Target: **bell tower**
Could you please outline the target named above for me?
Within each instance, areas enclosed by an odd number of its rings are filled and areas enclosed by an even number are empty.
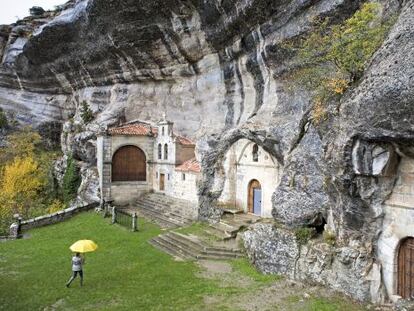
[[[167,120],[166,118],[166,114],[164,112],[163,117],[163,119],[159,122],[158,123],[158,135],[161,137],[166,137],[170,136],[170,138],[173,134],[173,122]]]

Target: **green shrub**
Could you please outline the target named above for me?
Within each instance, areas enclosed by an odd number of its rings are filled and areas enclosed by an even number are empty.
[[[45,11],[42,7],[38,6],[34,6],[29,9],[29,11],[31,16],[33,16],[37,17],[42,16],[45,12]]]
[[[56,212],[60,211],[66,208],[66,205],[62,202],[59,200],[55,199],[46,210],[48,214],[52,214]]]
[[[297,53],[296,60],[301,67],[292,75],[293,79],[310,91],[314,92],[313,102],[312,119],[315,124],[320,123],[327,119],[328,113],[327,103],[332,100],[336,100],[355,82],[362,76],[366,66],[375,52],[381,45],[395,20],[395,17],[383,22],[381,15],[381,5],[377,3],[365,3],[352,17],[337,25],[331,25],[329,19],[315,22],[314,30],[310,35],[298,42],[292,42],[285,45],[289,50]]]
[[[327,230],[323,232],[323,237],[325,242],[330,245],[333,246],[336,244],[336,237],[335,233],[329,230]]]
[[[93,113],[88,104],[86,101],[83,101],[81,104],[81,117],[84,123],[86,124],[93,120],[94,118],[94,117]]]
[[[60,150],[61,144],[62,123],[57,121],[48,121],[41,123],[37,128],[37,130],[40,136],[41,136],[42,142],[44,149],[49,150]]]
[[[316,234],[316,230],[314,228],[306,227],[300,227],[295,230],[295,235],[297,242],[301,245],[307,244],[308,241]]]
[[[63,194],[63,199],[65,203],[68,203],[75,198],[76,198],[78,188],[79,188],[81,181],[80,175],[79,173],[79,169],[74,161],[72,156],[69,156],[67,160],[67,165],[64,177],[63,178],[62,190]]]
[[[1,107],[0,108],[0,129],[6,129],[10,126],[9,125],[8,119],[5,113]]]

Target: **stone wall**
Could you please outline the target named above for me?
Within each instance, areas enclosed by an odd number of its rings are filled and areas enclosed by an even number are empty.
[[[113,200],[115,204],[123,205],[135,202],[139,198],[146,193],[152,190],[150,182],[140,182],[127,181],[123,182],[111,182],[111,200]]]
[[[188,160],[189,160],[195,157],[195,147],[190,145],[185,145],[177,144],[176,149],[176,164],[181,164]]]
[[[24,220],[19,223],[15,223],[11,225],[10,230],[10,236],[17,237],[21,232],[29,230],[35,228],[50,225],[61,222],[68,219],[81,212],[89,210],[99,206],[99,202],[86,205],[78,206],[74,206],[55,213],[41,216],[28,220]]]
[[[197,180],[200,173],[175,171],[172,177],[172,182],[171,180],[173,190],[170,195],[174,197],[186,200],[197,203],[198,202],[197,185]],[[183,179],[183,175],[185,175],[185,180]]]

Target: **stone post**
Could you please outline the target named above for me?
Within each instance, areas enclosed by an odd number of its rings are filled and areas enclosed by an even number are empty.
[[[112,207],[112,218],[111,222],[113,225],[116,221],[116,207],[114,207],[116,206]]]
[[[103,217],[105,218],[111,214],[111,208],[113,200],[104,200],[103,207]]]
[[[21,215],[16,214],[14,217],[16,220],[17,221],[12,224],[11,225],[9,229],[9,234],[11,238],[15,238],[16,239],[20,237],[21,229],[21,224],[22,218],[19,216]]]
[[[133,213],[132,218],[132,230],[133,232],[137,231],[137,214],[135,213]]]
[[[109,205],[104,199],[103,202],[103,217],[106,218],[108,216],[109,212]]]

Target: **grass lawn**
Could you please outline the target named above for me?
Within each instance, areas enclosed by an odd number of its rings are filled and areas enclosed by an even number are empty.
[[[88,212],[77,216],[70,220],[59,224],[29,231],[31,238],[0,243],[0,310],[14,310],[18,311],[33,310],[243,310],[240,306],[234,306],[228,301],[239,301],[242,296],[254,290],[261,291],[264,287],[281,281],[280,277],[259,275],[245,260],[239,260],[229,263],[233,272],[226,276],[230,281],[225,286],[220,277],[203,277],[200,266],[192,262],[179,262],[151,246],[147,241],[161,232],[157,226],[140,220],[139,225],[140,232],[133,233],[117,225],[110,225],[108,220],[92,212]],[[85,282],[83,289],[79,284],[79,279],[75,280],[69,289],[64,286],[71,273],[71,253],[68,248],[77,239],[92,239],[99,245],[99,249],[93,253],[87,254],[84,268]],[[309,301],[309,304],[327,304],[326,310],[342,310],[343,299],[338,302],[316,297],[322,301]],[[250,280],[248,287],[239,286],[236,281],[242,277]],[[295,305],[295,299],[286,302],[286,306]],[[308,305],[301,303],[301,309]],[[214,302],[208,303],[206,297]]]
[[[181,310],[194,307],[201,303],[203,295],[219,290],[214,282],[193,277],[198,267],[189,262],[176,262],[169,256],[157,250],[146,242],[161,231],[155,225],[140,222],[140,231],[135,233],[130,232],[118,226],[109,225],[107,221],[93,213],[84,213],[67,222],[30,231],[31,238],[4,243],[0,243],[0,310],[41,310],[54,304],[55,309],[83,310]],[[85,280],[84,288],[80,288],[78,279],[74,281],[69,289],[64,286],[71,273],[71,253],[68,248],[77,239],[92,239],[99,245],[99,249],[94,253],[87,254],[84,268]]]

